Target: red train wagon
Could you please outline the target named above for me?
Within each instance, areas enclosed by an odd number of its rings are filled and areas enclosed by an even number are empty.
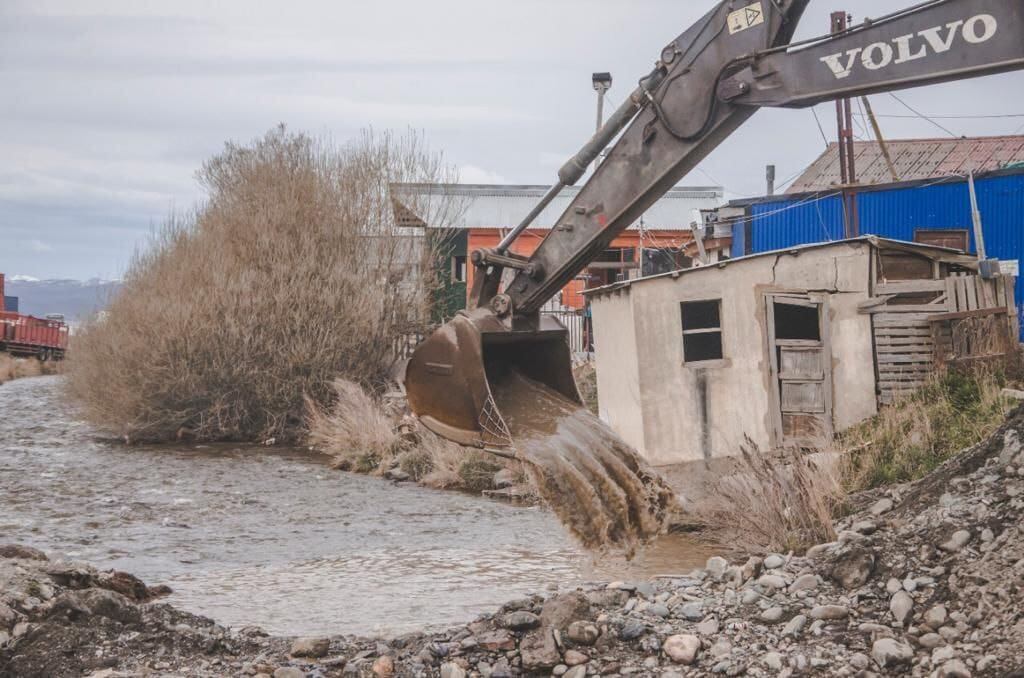
[[[7,312],[0,312],[0,350],[18,356],[34,356],[44,360],[63,360],[68,345],[69,329],[65,323],[57,320],[36,318],[31,316]]]

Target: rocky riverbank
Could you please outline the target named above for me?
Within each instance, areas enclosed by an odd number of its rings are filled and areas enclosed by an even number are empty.
[[[383,640],[354,638],[271,638],[252,628],[230,630],[152,600],[161,593],[124,574],[98,572],[86,566],[43,560],[43,555],[14,546],[0,550],[0,676],[188,676],[260,675],[287,678],[343,676],[488,676],[495,678],[523,675],[762,676],[822,675],[839,676],[904,675],[940,677],[1024,675],[1024,541],[1021,537],[1024,497],[1024,413],[1019,411],[991,440],[961,455],[922,481],[874,497],[842,522],[838,541],[814,547],[803,557],[775,554],[733,563],[717,557],[695,572],[650,582],[602,584],[509,602],[495,613],[444,632],[412,634]]]

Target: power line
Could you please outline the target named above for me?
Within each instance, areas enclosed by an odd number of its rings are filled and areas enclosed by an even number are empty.
[[[1017,119],[1024,118],[1024,113],[1016,113],[1012,114],[971,115],[931,115],[926,117],[938,120],[963,120],[986,119]],[[882,118],[905,119],[915,119],[922,116],[918,115],[888,114],[876,114],[876,117]],[[862,112],[856,115],[864,115]]]
[[[830,143],[819,118],[815,107],[811,106],[811,111],[817,124],[820,133],[825,144],[826,149],[829,147]]]
[[[890,96],[917,116],[929,122],[936,127],[950,135],[951,137],[959,139],[961,136],[954,133],[947,128],[937,122],[933,119],[921,113],[915,109],[893,93],[889,93]]]

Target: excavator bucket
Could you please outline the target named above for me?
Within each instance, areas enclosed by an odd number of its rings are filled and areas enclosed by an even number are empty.
[[[440,328],[417,348],[407,368],[405,384],[410,406],[426,427],[435,433],[458,444],[485,449],[506,456],[514,456],[514,442],[508,423],[499,408],[494,392],[501,393],[501,383],[517,372],[549,387],[575,403],[582,403],[571,370],[571,357],[566,328],[554,318],[544,317],[509,328],[487,308],[467,313],[463,312]],[[530,413],[531,403],[502,403],[516,413]]]

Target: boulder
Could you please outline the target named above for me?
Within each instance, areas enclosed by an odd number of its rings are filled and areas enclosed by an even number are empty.
[[[514,631],[523,631],[537,628],[541,622],[540,617],[530,612],[524,611],[518,611],[505,615],[503,621],[503,626]]]
[[[290,651],[291,656],[300,657],[320,658],[325,656],[329,653],[330,647],[330,639],[321,637],[304,637],[295,639],[292,644]]]
[[[874,572],[877,560],[873,551],[865,548],[852,548],[837,556],[833,563],[830,573],[831,578],[848,590],[860,588],[868,582]]]
[[[907,665],[913,660],[914,654],[913,649],[907,644],[892,638],[882,638],[875,641],[872,646],[871,655],[880,668],[890,668]]]
[[[568,625],[566,635],[571,642],[580,645],[591,646],[599,639],[600,631],[597,626],[591,623],[583,621],[574,621]]]
[[[0,546],[0,558],[22,559],[48,561],[46,554],[39,550],[34,548],[18,544],[4,544]]]
[[[687,634],[669,636],[663,644],[663,649],[666,655],[675,663],[686,665],[691,665],[695,663],[701,648],[701,642],[696,636]]]
[[[507,630],[497,630],[492,632],[486,632],[478,635],[477,638],[478,645],[489,652],[501,652],[515,650],[515,639]]]

